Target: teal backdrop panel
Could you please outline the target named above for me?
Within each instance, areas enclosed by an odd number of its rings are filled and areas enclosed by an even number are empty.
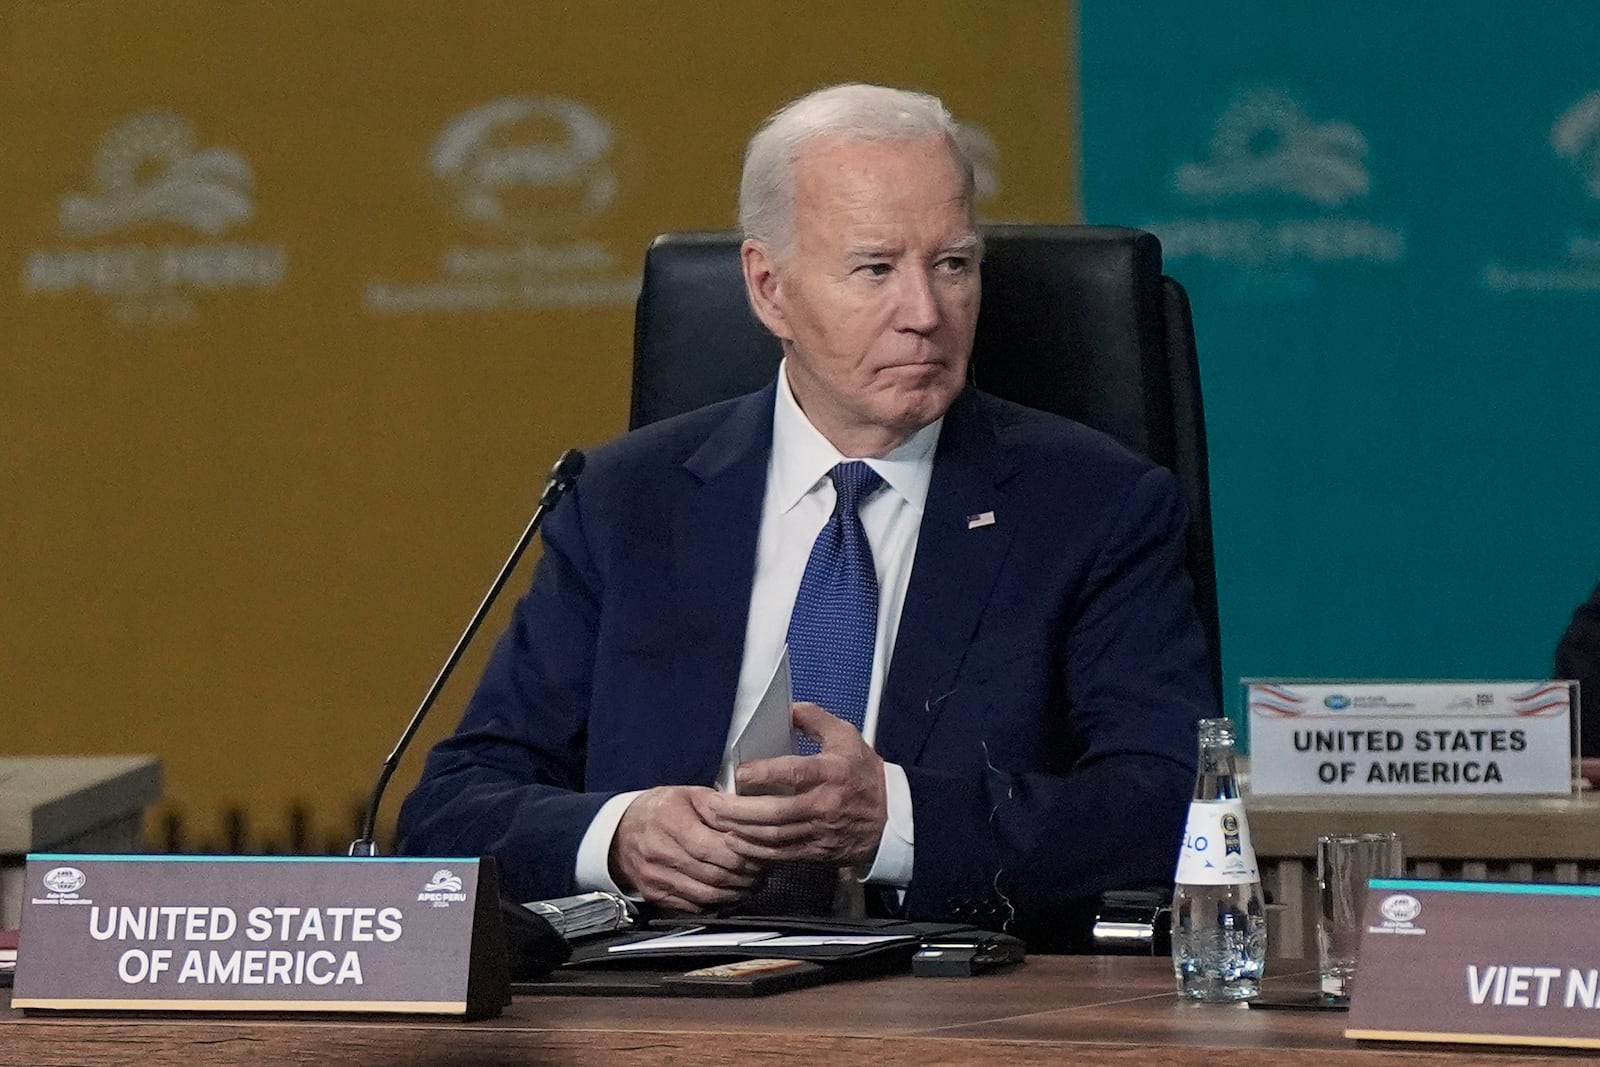
[[[1178,0],[1084,0],[1080,4],[1085,219],[1146,227],[1162,237],[1168,269],[1192,295],[1207,409],[1226,676],[1517,678],[1547,676],[1560,632],[1600,575],[1600,70],[1597,6],[1586,2],[1344,2],[1326,5]]]

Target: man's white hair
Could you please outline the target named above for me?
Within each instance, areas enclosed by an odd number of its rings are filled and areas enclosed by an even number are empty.
[[[739,198],[739,221],[745,237],[763,242],[779,259],[787,255],[794,228],[794,165],[807,144],[823,138],[866,141],[906,141],[943,136],[964,183],[965,198],[970,208],[974,192],[974,167],[960,140],[955,121],[941,100],[929,94],[864,83],[847,83],[819,89],[795,100],[771,115],[752,137],[745,151]]]

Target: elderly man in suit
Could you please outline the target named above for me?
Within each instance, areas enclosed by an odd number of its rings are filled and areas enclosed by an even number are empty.
[[[615,888],[670,909],[822,912],[857,909],[1043,930],[1105,888],[1169,880],[1193,777],[1193,720],[1216,712],[1184,558],[1185,508],[1173,476],[1097,432],[975,391],[966,374],[979,306],[982,242],[973,211],[973,176],[947,111],[934,97],[876,86],[847,85],[816,91],[776,112],[748,144],[740,193],[743,270],[751,307],[786,353],[771,385],[757,393],[640,429],[591,453],[584,480],[545,526],[543,559],[456,733],[437,745],[400,818],[405,852],[497,855],[510,893],[524,899]],[[797,753],[737,765],[732,749],[787,647],[793,665]]]

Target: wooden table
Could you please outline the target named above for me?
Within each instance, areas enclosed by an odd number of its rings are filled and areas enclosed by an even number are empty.
[[[1587,791],[1575,797],[1374,797],[1354,798],[1246,796],[1246,806],[1252,841],[1262,868],[1264,885],[1280,907],[1269,913],[1269,955],[1315,959],[1316,837],[1331,832],[1399,832],[1411,877],[1457,880],[1574,883],[1600,883],[1600,798]]]
[[[1342,1038],[1345,1013],[1261,1010],[1180,1002],[1173,992],[1170,961],[1145,957],[1037,957],[1005,973],[960,979],[891,978],[843,983],[746,1000],[559,996],[519,997],[500,1019],[472,1024],[419,1020],[201,1018],[155,1019],[24,1017],[5,1002],[0,1008],[0,1065],[311,1063],[408,1065],[439,1064],[739,1064],[786,1061],[862,1065],[1017,1064],[1257,1067],[1314,1062],[1318,1067],[1441,1067],[1445,1064],[1532,1064],[1566,1056],[1564,1052],[1464,1046],[1361,1044]],[[1309,991],[1311,976],[1305,973],[1269,980],[1269,989]]]

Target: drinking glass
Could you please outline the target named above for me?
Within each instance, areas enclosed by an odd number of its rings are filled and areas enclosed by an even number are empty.
[[[1367,833],[1359,834],[1331,834],[1319,836],[1317,853],[1319,904],[1317,935],[1321,991],[1329,999],[1347,1001],[1353,988],[1363,924],[1369,879],[1403,877],[1404,863],[1401,841],[1396,833]]]

